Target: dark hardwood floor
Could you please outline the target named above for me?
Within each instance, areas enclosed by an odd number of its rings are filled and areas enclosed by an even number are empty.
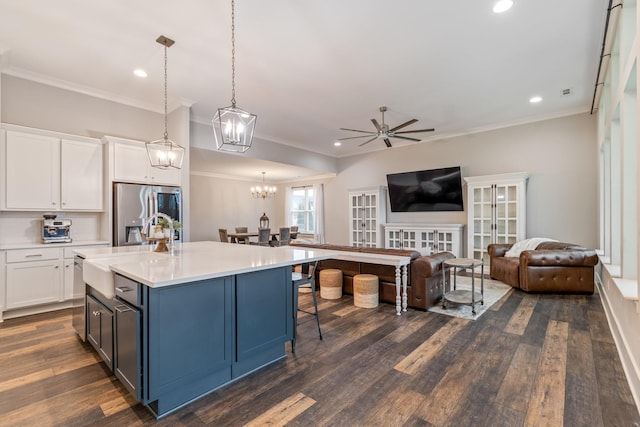
[[[319,341],[314,321],[300,324],[296,354],[215,392],[158,421],[141,405],[135,403],[121,384],[110,374],[91,347],[77,339],[71,325],[71,312],[67,310],[6,321],[0,325],[0,425],[51,426],[111,425],[248,426],[278,425],[309,426],[640,426],[640,417],[633,400],[598,296],[530,295],[513,290],[475,322],[411,309],[398,318],[393,305],[383,304],[376,309],[355,308],[349,295],[337,301],[319,300],[324,340]],[[309,294],[301,296],[301,304],[310,304]]]

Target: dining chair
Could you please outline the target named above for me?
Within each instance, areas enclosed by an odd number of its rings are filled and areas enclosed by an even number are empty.
[[[259,228],[258,231],[258,240],[257,245],[266,246],[270,246],[270,228]]]
[[[247,233],[248,231],[248,227],[235,227],[235,232],[238,233]],[[238,238],[237,241],[238,243],[245,244],[249,244],[249,238],[247,237],[243,238]]]
[[[271,243],[272,246],[285,246],[290,244],[290,228],[288,227],[281,227],[279,230],[279,240],[272,240]]]
[[[291,226],[290,229],[290,239],[292,240],[297,239],[297,236],[299,227],[297,226]]]
[[[228,239],[227,229],[221,228],[218,229],[219,233],[220,241],[225,243],[229,243],[229,237]]]
[[[289,245],[291,240],[291,231],[290,227],[281,227],[279,232],[281,245]]]
[[[320,326],[317,302],[315,279],[315,273],[317,265],[317,261],[315,261],[312,266],[308,263],[304,263],[301,265],[300,272],[294,270],[292,273],[293,293],[294,305],[294,325],[291,344],[293,354],[295,351],[295,347],[297,338],[298,312],[301,311],[315,317],[320,341],[323,338]],[[314,307],[314,312],[307,311],[300,309],[298,305],[300,288],[310,288]]]

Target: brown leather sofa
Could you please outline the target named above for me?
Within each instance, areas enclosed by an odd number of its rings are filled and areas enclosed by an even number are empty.
[[[511,248],[512,244],[491,244],[487,247],[490,258],[490,277],[496,279],[527,292],[574,293],[587,293],[592,294],[594,290],[594,267],[599,262],[595,250],[585,248],[575,244],[556,242],[542,242],[533,250],[523,250],[518,257],[505,257],[505,253]]]
[[[390,255],[411,256],[411,261],[407,281],[407,307],[424,310],[440,302],[443,292],[442,275],[441,271],[442,261],[456,257],[448,252],[442,252],[423,257],[418,251],[397,249],[371,248],[366,248],[327,244],[313,244],[292,242],[291,246],[301,246],[332,250],[386,254]],[[353,294],[353,277],[358,274],[373,274],[379,277],[379,301],[396,304],[396,275],[394,266],[334,259],[319,261],[316,275],[323,269],[340,269],[343,273],[343,292],[347,294]],[[446,289],[450,289],[447,276]],[[318,275],[315,279],[318,283]]]

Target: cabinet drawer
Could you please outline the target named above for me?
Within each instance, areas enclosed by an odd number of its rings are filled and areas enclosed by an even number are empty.
[[[24,249],[7,251],[6,258],[7,263],[23,262],[28,261],[39,261],[60,259],[62,256],[62,248],[38,248],[36,249]]]

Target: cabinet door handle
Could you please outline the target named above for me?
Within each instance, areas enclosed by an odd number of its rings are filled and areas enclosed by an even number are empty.
[[[115,306],[116,311],[122,313],[130,311],[134,311],[132,309],[125,305],[117,305],[119,306]]]
[[[96,317],[101,315],[101,312],[99,311],[94,311],[92,312],[93,316],[97,316]]]
[[[40,257],[44,256],[41,254],[28,254],[30,255],[26,255],[25,258]]]
[[[53,268],[57,269],[60,267],[57,265]]]
[[[127,287],[115,287],[115,290],[119,292],[125,293],[126,292],[132,291],[134,289]]]

